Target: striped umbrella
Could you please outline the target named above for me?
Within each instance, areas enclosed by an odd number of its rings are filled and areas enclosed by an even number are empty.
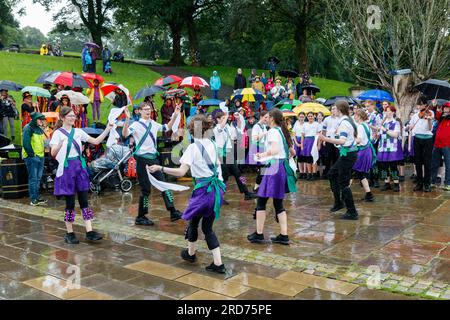
[[[193,88],[198,87],[209,87],[209,84],[202,78],[196,76],[192,76],[190,77],[184,78],[180,85],[180,87],[189,87]]]
[[[232,102],[235,99],[243,101],[241,102],[249,101],[247,102],[263,101],[265,100],[265,96],[261,91],[251,88],[246,88],[238,90],[237,90],[231,98]]]
[[[48,71],[43,73],[36,79],[35,83],[40,84],[51,84],[51,82],[44,80],[47,78],[52,75],[58,73],[62,73],[59,71]]]
[[[276,104],[275,107],[280,108],[280,110],[291,110],[299,105],[303,104],[302,103],[301,101],[297,100],[285,99]]]
[[[81,88],[90,88],[91,86],[81,75],[71,72],[56,72],[58,73],[53,73],[48,76],[43,80],[51,83],[61,85],[72,87]]]
[[[128,100],[128,104],[130,105],[133,103],[128,89],[121,84],[113,83],[105,83],[101,88],[106,98],[113,102],[116,96],[115,90],[119,89],[123,91],[127,96]]]
[[[169,75],[161,78],[155,81],[154,85],[161,86],[167,86],[175,84],[181,83],[183,79],[177,76],[173,75]]]

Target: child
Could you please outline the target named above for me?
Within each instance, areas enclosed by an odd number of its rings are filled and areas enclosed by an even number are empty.
[[[305,160],[302,154],[302,144],[301,144],[303,128],[306,116],[305,113],[301,112],[298,116],[298,119],[294,125],[293,130],[295,137],[294,141],[297,160],[297,164],[299,172],[299,179],[306,179],[307,177]]]
[[[54,192],[55,196],[65,196],[66,200],[65,218],[67,233],[64,238],[66,243],[71,244],[80,244],[73,231],[73,223],[75,219],[75,196],[77,193],[79,202],[86,228],[86,240],[91,241],[98,241],[103,238],[100,234],[92,230],[93,210],[88,207],[88,192],[90,188],[90,182],[85,160],[82,155],[82,143],[85,142],[96,145],[100,144],[107,136],[113,125],[109,124],[105,131],[97,138],[95,139],[86,134],[83,130],[74,128],[74,124],[76,119],[76,115],[70,107],[62,107],[60,111],[60,120],[50,142],[52,156],[57,158],[59,164],[58,169],[57,176],[54,183]]]
[[[107,63],[106,61],[105,68],[105,74],[107,74],[111,75],[113,73],[111,65],[111,63],[109,60]]]
[[[311,154],[315,141],[315,136],[322,131],[322,127],[315,121],[314,112],[309,112],[307,116],[308,122],[304,124],[302,128],[301,145],[301,155],[306,163],[307,175],[307,180],[312,181],[316,179],[315,174],[317,171],[317,165],[313,164],[313,157]]]
[[[101,105],[104,101],[104,96],[102,90],[100,90],[100,83],[98,80],[94,80],[93,85],[94,83],[94,88],[87,89],[86,93],[89,98],[92,105],[92,109],[93,121],[94,123],[99,122],[100,122],[100,109]]]
[[[150,173],[163,172],[178,177],[185,176],[187,172],[190,168],[192,176],[195,180],[195,187],[187,209],[183,215],[183,219],[189,221],[189,225],[186,231],[186,238],[188,241],[188,248],[181,251],[181,257],[185,260],[192,263],[196,261],[196,243],[198,239],[198,229],[200,221],[202,222],[202,228],[208,248],[212,253],[214,261],[205,270],[222,274],[226,271],[221,259],[220,246],[218,239],[213,230],[213,226],[215,219],[219,218],[224,193],[226,189],[222,177],[218,150],[216,144],[210,140],[211,130],[211,124],[204,115],[197,115],[192,118],[189,127],[189,132],[194,139],[193,143],[189,145],[180,160],[181,166],[178,168],[168,168],[157,165],[149,166]]]
[[[269,198],[273,198],[273,203],[275,208],[276,220],[280,225],[280,235],[271,238],[271,242],[285,245],[289,245],[289,240],[287,224],[287,214],[284,208],[283,203],[286,193],[296,192],[296,182],[295,173],[289,165],[289,158],[295,154],[290,134],[284,123],[282,112],[278,109],[272,109],[269,113],[269,121],[270,129],[267,135],[267,151],[257,155],[258,159],[270,159],[270,166],[264,170],[263,178],[258,193],[256,216],[256,231],[246,238],[252,243],[264,243],[264,236],[263,232],[266,215],[266,208]]]
[[[249,149],[248,162],[250,165],[254,165],[258,166],[258,174],[256,179],[254,191],[257,192],[259,187],[262,181],[261,168],[262,167],[261,163],[255,161],[254,156],[265,151],[267,142],[267,135],[268,131],[266,126],[267,126],[269,118],[268,112],[262,111],[260,115],[260,121],[254,125],[251,131],[251,141]]]

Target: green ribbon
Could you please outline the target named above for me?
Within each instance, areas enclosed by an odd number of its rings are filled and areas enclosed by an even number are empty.
[[[294,171],[293,170],[290,166],[289,163],[289,147],[282,131],[279,127],[275,128],[277,129],[282,138],[286,155],[286,159],[281,159],[285,168],[287,176],[287,179],[288,189],[290,193],[294,193],[297,192],[296,181],[297,183],[297,178]],[[273,162],[270,163],[273,164]]]
[[[215,193],[214,202],[214,211],[216,215],[216,219],[220,217],[221,202],[220,199],[220,189],[225,192],[226,190],[226,186],[223,181],[220,180],[217,175],[207,178],[201,178],[196,180],[196,184],[194,188],[194,192],[195,191],[201,188],[208,186],[207,191],[207,193],[211,193],[214,188]]]
[[[368,138],[368,142],[366,146],[360,147],[358,147],[358,151],[363,151],[370,147],[372,151],[372,166],[374,166],[376,164],[377,160],[377,154],[375,149],[370,139],[370,132],[367,126],[368,125],[363,124],[363,127]]]
[[[341,147],[340,150],[340,155],[341,157],[345,157],[349,154],[347,153],[358,151],[358,148],[353,146],[354,147]]]
[[[67,168],[68,166],[68,161],[71,160],[78,160],[78,158],[81,162],[82,166],[83,169],[87,168],[86,162],[82,154],[79,154],[79,157],[72,158],[69,158],[69,156],[73,143],[74,138],[75,130],[73,127],[68,137],[68,143],[67,147],[66,156],[64,163],[64,168]]]

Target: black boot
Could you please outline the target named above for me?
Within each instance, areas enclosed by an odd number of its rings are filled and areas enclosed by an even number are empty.
[[[393,190],[395,192],[400,192],[400,187],[399,183],[394,183]]]
[[[174,209],[174,210],[171,211],[170,216],[171,222],[174,222],[180,220],[182,217],[182,213],[179,211]]]
[[[188,249],[183,249],[181,252],[181,256],[183,260],[193,263],[196,261],[196,254],[192,255],[193,256],[189,255],[189,253]]]
[[[367,192],[363,200],[366,202],[374,202],[374,197],[372,193],[371,192]]]
[[[347,208],[347,212],[342,219],[346,219],[345,217],[349,218],[349,217],[353,218],[349,220],[355,220],[355,216],[357,220],[358,214],[356,208],[354,204],[353,196],[350,187],[347,187],[342,190],[342,197],[344,201]]]
[[[173,195],[171,191],[166,191],[162,193],[163,199],[167,210],[170,211],[170,216],[171,222],[174,222],[181,219],[182,215],[183,214],[179,211],[175,209],[173,201]]]
[[[94,241],[92,242],[98,241],[103,239],[103,236],[95,231],[91,231],[86,233],[86,240],[89,241]]]
[[[65,242],[68,244],[79,244],[79,240],[77,239],[75,234],[73,232],[71,233],[67,233],[64,238]]]
[[[422,183],[418,183],[413,190],[415,192],[423,191],[423,185]]]
[[[380,191],[385,191],[390,190],[392,189],[390,183],[385,183],[380,189]]]
[[[341,197],[341,192],[337,183],[332,180],[330,180],[330,183],[331,189],[333,193],[335,203],[333,207],[333,208],[330,209],[330,212],[334,213],[344,208],[345,207]]]

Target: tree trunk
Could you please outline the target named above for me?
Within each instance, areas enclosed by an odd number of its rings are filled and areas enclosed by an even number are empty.
[[[296,51],[298,62],[299,70],[301,74],[304,70],[305,71],[309,72],[308,62],[307,45],[307,31],[305,26],[300,24],[297,24],[295,29],[295,33],[294,37],[296,44]]]
[[[177,25],[170,25],[171,34],[172,38],[172,56],[169,62],[170,65],[179,66],[184,64],[181,54],[181,28]]]
[[[414,84],[414,81],[412,75],[395,75],[394,78],[392,91],[395,98],[397,106],[399,107],[399,111],[397,113],[397,117],[401,118],[402,122],[404,123],[408,120],[410,112],[415,105],[420,94],[411,90]]]
[[[102,38],[102,34],[100,29],[96,27],[90,29],[90,31],[93,42],[99,45],[100,49],[99,49],[101,53],[102,48],[103,50]]]
[[[190,14],[186,16],[186,24],[188,32],[189,43],[190,49],[190,53],[192,60],[192,65],[195,66],[200,66],[201,64],[198,58],[198,52],[199,54],[198,46],[198,42],[197,31],[195,23],[192,14]]]

